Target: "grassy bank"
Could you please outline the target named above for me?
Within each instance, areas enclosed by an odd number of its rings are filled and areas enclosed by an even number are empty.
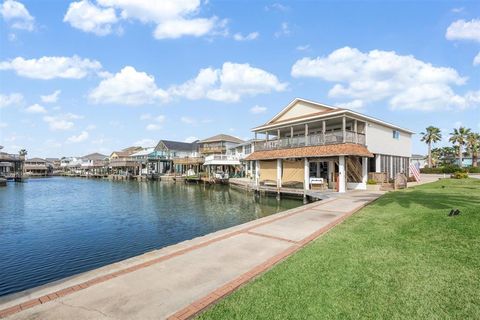
[[[424,319],[480,319],[480,180],[468,179],[464,180],[445,180],[402,191],[387,194],[268,272],[242,288],[199,316],[200,319],[320,319],[330,318],[345,319],[372,318],[397,319],[411,318]],[[446,216],[452,207],[462,210],[460,216],[450,217]]]

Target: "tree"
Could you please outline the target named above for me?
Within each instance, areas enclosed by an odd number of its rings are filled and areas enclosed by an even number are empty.
[[[422,142],[426,142],[428,146],[428,167],[431,168],[432,166],[432,144],[436,143],[442,139],[442,135],[440,129],[436,127],[432,126],[430,126],[426,128],[425,132],[421,133],[422,137],[421,140]]]
[[[458,149],[459,165],[461,168],[463,165],[463,147],[466,143],[467,136],[471,133],[471,130],[467,128],[463,127],[459,127],[458,130],[456,127],[452,133],[450,133],[450,137],[449,141],[454,144],[457,144]]]
[[[472,132],[467,135],[466,142],[467,149],[470,153],[472,157],[472,166],[477,168],[478,164],[478,154],[480,147],[480,134]]]

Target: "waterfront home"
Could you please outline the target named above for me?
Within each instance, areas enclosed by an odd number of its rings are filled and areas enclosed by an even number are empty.
[[[344,192],[348,189],[365,189],[369,173],[384,173],[385,179],[394,179],[398,173],[404,173],[408,176],[409,160],[411,156],[411,137],[413,132],[393,124],[348,109],[335,107],[303,99],[296,98],[271,119],[264,124],[253,129],[256,139],[262,136],[262,141],[255,142],[254,152],[245,159],[251,162],[255,185],[301,188],[308,190],[312,187],[335,189],[340,192]]]
[[[230,150],[245,143],[245,141],[227,134],[219,134],[199,141],[199,153],[205,157],[204,168],[209,176],[221,175],[222,179],[236,174],[240,174],[241,168],[240,157],[229,153]]]
[[[85,176],[98,175],[106,175],[107,173],[109,157],[106,155],[98,153],[93,153],[86,155],[79,158],[80,166],[80,174]]]
[[[20,177],[23,173],[23,169],[22,169],[25,158],[23,155],[14,154],[10,154],[5,152],[0,151],[0,176],[3,176],[7,178],[15,178]],[[0,150],[2,150],[4,146],[0,146]]]
[[[159,166],[159,157],[158,157],[154,147],[149,147],[137,152],[130,155],[130,157],[138,163],[140,169],[139,174],[142,175],[157,174]]]
[[[139,175],[141,166],[136,160],[131,158],[130,156],[135,153],[143,150],[143,147],[134,146],[130,147],[124,149],[120,151],[116,151],[112,152],[109,158],[109,172],[113,174],[120,175]]]
[[[242,177],[248,174],[251,170],[250,165],[252,161],[245,161],[246,157],[252,153],[254,149],[254,145],[256,141],[255,139],[250,139],[250,140],[232,147],[227,150],[227,154],[235,157],[239,160],[240,164],[240,174]]]
[[[198,153],[198,145],[196,141],[191,143],[166,140],[160,140],[154,149],[159,160],[159,174],[165,174],[174,173],[183,174],[190,170],[194,170],[197,175],[200,172],[202,164],[204,163],[204,158]]]
[[[48,165],[46,161],[44,159],[38,158],[33,158],[25,160],[24,167],[24,174],[28,176],[46,176],[52,173],[52,167]]]

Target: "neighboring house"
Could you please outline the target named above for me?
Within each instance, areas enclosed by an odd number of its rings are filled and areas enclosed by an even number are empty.
[[[227,175],[233,176],[235,174],[241,174],[242,168],[240,161],[240,156],[232,154],[231,150],[237,151],[235,149],[246,142],[242,140],[226,134],[219,134],[212,137],[199,141],[199,151],[205,158],[204,167],[209,175],[211,176],[218,172],[221,172]]]
[[[120,151],[113,151],[109,157],[109,166],[110,172],[114,174],[125,175],[138,175],[140,172],[140,164],[129,156],[135,153],[143,150],[143,148],[135,146],[133,147],[126,148]]]
[[[410,159],[410,164],[412,164],[416,166],[419,169],[425,168],[427,165],[427,157],[423,155],[416,154],[412,154],[411,158]]]
[[[103,174],[107,174],[107,168],[109,157],[106,155],[98,153],[93,153],[84,156],[80,158],[80,170],[82,175]]]
[[[130,155],[130,159],[131,158],[140,164],[140,175],[154,174],[158,173],[158,162],[155,151],[154,152],[155,147],[149,147]]]
[[[398,173],[408,174],[409,160],[411,156],[411,141],[412,131],[348,109],[339,108],[303,99],[297,98],[266,123],[253,129],[256,139],[263,135],[263,141],[255,143],[254,152],[245,159],[253,162],[251,175],[255,176],[255,184],[270,184],[280,187],[293,187],[309,189],[312,179],[322,179],[328,187],[344,192],[348,189],[365,189],[369,172],[384,172],[391,180]]]
[[[252,171],[251,170],[250,166],[251,162],[249,161],[245,161],[245,158],[251,154],[254,150],[254,146],[255,142],[258,142],[254,139],[251,139],[243,143],[237,145],[227,150],[227,155],[230,155],[235,157],[239,160],[240,164],[240,174],[243,176],[247,175],[248,177],[248,173]]]
[[[198,151],[198,145],[196,141],[191,143],[166,140],[160,140],[157,144],[154,150],[156,152],[156,156],[159,160],[158,173],[163,174],[171,173],[175,172],[181,174],[185,173],[187,170],[192,169],[197,173],[199,172],[204,161],[203,157],[201,157]]]
[[[33,158],[25,160],[24,167],[24,171],[25,175],[30,176],[46,176],[52,173],[53,167],[49,166],[45,160],[40,158]]]

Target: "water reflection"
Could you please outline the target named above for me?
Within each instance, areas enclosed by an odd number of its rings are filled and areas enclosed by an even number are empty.
[[[149,251],[262,217],[300,205],[301,201],[283,200],[279,202],[274,198],[255,198],[249,193],[219,185],[211,186],[162,183],[115,182],[74,178],[51,178],[47,179],[30,179],[28,183],[9,183],[7,187],[0,190],[0,296],[29,288],[118,261]]]

